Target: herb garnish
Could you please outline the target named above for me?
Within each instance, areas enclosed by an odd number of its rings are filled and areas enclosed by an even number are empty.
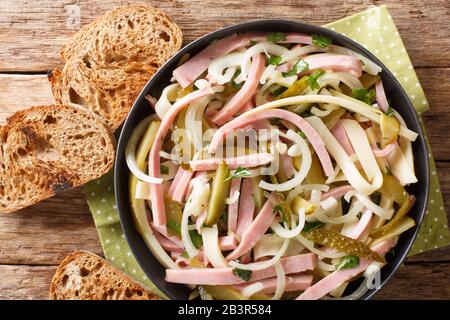
[[[189,234],[192,242],[197,249],[200,249],[203,245],[203,241],[202,236],[196,231],[198,230],[192,230],[188,232],[190,233]]]
[[[307,79],[311,89],[319,89],[320,87],[317,81],[319,77],[323,75],[325,73],[323,70],[319,69],[317,69],[310,75],[309,75]]]
[[[393,109],[389,106],[386,112],[386,115],[390,117],[393,117],[395,114]]]
[[[227,181],[234,178],[238,178],[247,177],[251,175],[251,171],[246,168],[239,167],[232,173],[230,172],[228,176],[225,179],[225,181]]]
[[[267,41],[275,43],[277,42],[284,41],[286,39],[286,35],[284,33],[280,32],[272,32],[274,33],[269,33],[267,36]]]
[[[249,281],[251,277],[252,271],[250,270],[245,270],[237,268],[233,268],[232,271],[233,274],[241,279],[245,281]]]
[[[232,87],[239,90],[243,86],[243,82],[239,83],[239,84],[235,82],[235,80],[240,74],[240,70],[236,70],[236,71],[231,79],[230,84],[231,82]]]
[[[351,255],[347,256],[344,256],[337,265],[336,268],[336,270],[341,270],[357,268],[355,267],[359,266],[359,257]]]
[[[300,60],[296,63],[295,63],[290,71],[282,73],[283,77],[286,77],[293,76],[299,73],[309,70],[309,65],[306,61],[302,60]]]
[[[367,104],[370,105],[371,105],[375,97],[375,91],[374,89],[368,90],[364,88],[359,88],[361,89],[353,89],[352,92],[353,98],[362,101]]]
[[[330,38],[323,36],[315,34],[313,34],[312,37],[312,43],[317,46],[323,48],[324,48],[331,44],[332,42],[332,40]]]
[[[274,55],[270,55],[268,61],[269,65],[273,65],[278,66],[281,62],[282,61],[282,57],[280,56]]]

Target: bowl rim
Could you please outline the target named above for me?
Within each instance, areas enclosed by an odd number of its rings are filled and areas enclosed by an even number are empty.
[[[377,64],[382,68],[383,78],[387,77],[394,83],[394,87],[406,102],[405,107],[412,116],[418,130],[418,139],[414,142],[420,145],[425,166],[425,171],[424,181],[419,181],[426,189],[423,201],[423,207],[415,219],[416,224],[404,250],[395,256],[395,261],[390,262],[395,265],[378,288],[370,289],[363,297],[364,301],[370,299],[388,283],[403,263],[415,240],[422,224],[428,203],[430,183],[428,149],[420,119],[403,87],[385,65],[368,50],[350,38],[324,27],[303,22],[283,19],[258,19],[235,24],[210,32],[198,38],[186,45],[167,61],[148,81],[133,104],[121,129],[117,145],[116,159],[114,167],[114,186],[116,203],[122,228],[127,242],[133,254],[143,271],[157,288],[170,299],[177,298],[167,287],[156,285],[160,280],[154,273],[146,268],[144,261],[145,257],[133,238],[132,232],[138,233],[138,237],[142,238],[135,228],[132,216],[126,212],[130,210],[127,196],[123,196],[123,183],[121,184],[122,168],[125,160],[123,154],[130,135],[133,128],[130,128],[130,120],[135,112],[140,107],[151,88],[156,86],[160,74],[167,73],[169,68],[175,69],[172,65],[187,53],[195,50],[197,46],[201,46],[196,52],[203,49],[212,41],[236,33],[250,32],[254,29],[267,29],[279,27],[298,29],[300,33],[307,33],[299,30],[310,29],[317,30],[308,34],[317,33],[346,43],[343,47],[353,46],[352,50],[356,51]],[[147,247],[146,254],[153,255]],[[125,181],[128,182],[128,174]],[[267,28],[267,24],[272,27]]]

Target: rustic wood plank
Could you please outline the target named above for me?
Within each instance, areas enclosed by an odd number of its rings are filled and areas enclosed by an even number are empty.
[[[0,214],[0,264],[22,264],[53,265],[58,263],[67,254],[77,249],[91,251],[102,255],[102,251],[94,223],[80,187],[60,194],[53,198],[11,214]]]
[[[439,263],[437,264],[423,264],[405,265],[401,269],[394,277],[392,281],[374,298],[379,299],[450,299],[450,279],[447,275],[448,271],[448,264]],[[0,299],[47,299],[49,285],[56,268],[55,266],[26,266],[0,265],[0,273],[2,276],[2,281],[0,281]]]
[[[15,112],[19,110],[28,108],[29,106],[38,105],[49,105],[54,104],[50,87],[45,75],[18,75],[0,74],[0,123],[5,122],[6,118]]]
[[[364,10],[374,5],[387,4],[416,66],[450,66],[450,30],[445,27],[450,19],[450,3],[446,0],[429,1],[395,0],[380,1],[376,0],[351,0],[337,6],[334,0],[313,1],[277,0],[266,1],[248,0],[243,6],[240,0],[212,1],[205,5],[205,0],[173,0],[171,1],[143,1],[165,10],[181,27],[185,34],[185,41],[189,42],[200,36],[224,26],[255,19],[270,18],[280,18],[303,21],[316,24],[324,24]],[[42,1],[16,0],[3,0],[0,4],[0,71],[41,71],[48,70],[59,64],[59,51],[66,41],[81,26],[90,22],[96,17],[111,8],[134,1],[113,0],[109,1],[67,0]],[[72,13],[78,9],[74,4],[79,5],[81,18],[78,25],[76,16]],[[426,48],[439,48],[439,50],[430,50]]]
[[[0,281],[0,300],[17,300],[15,299],[39,300],[48,299],[49,286],[54,273],[56,269],[56,266],[33,266],[11,265],[0,265],[0,273],[2,276],[2,281]]]
[[[448,276],[449,265],[446,263],[429,264],[426,263],[422,264],[404,265],[396,274],[390,283],[375,296],[376,299],[399,300],[414,300],[437,299],[446,300],[450,298],[450,279]]]
[[[450,160],[450,141],[447,134],[447,127],[450,122],[450,112],[448,112],[448,101],[450,101],[450,92],[444,79],[450,79],[450,68],[417,68],[417,72],[430,103],[431,109],[423,115],[424,117],[434,156],[436,160]],[[53,100],[46,75],[28,75],[0,74],[0,123],[4,122],[7,117],[16,111],[32,105],[45,104],[52,104]]]

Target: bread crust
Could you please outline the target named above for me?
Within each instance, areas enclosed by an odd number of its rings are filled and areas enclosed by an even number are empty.
[[[49,291],[49,298],[53,300],[148,300],[161,300],[158,296],[147,290],[135,282],[122,272],[112,266],[104,259],[92,253],[85,251],[75,251],[64,258],[57,269],[52,280]]]
[[[7,119],[7,123],[0,130],[0,213],[9,213],[34,204],[69,188],[79,186],[103,175],[110,170],[113,165],[115,157],[115,139],[99,117],[90,111],[79,106],[71,105],[37,106],[17,112]]]
[[[115,131],[123,122],[137,97],[146,83],[157,70],[175,53],[179,50],[182,44],[182,31],[164,12],[148,6],[140,5],[128,5],[108,12],[80,30],[75,35],[61,51],[61,57],[65,63],[63,69],[55,69],[48,76],[55,102],[60,104],[71,103],[79,104],[93,111],[101,116],[111,131]]]

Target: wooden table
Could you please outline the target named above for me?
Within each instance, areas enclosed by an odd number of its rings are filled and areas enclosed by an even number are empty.
[[[430,103],[432,109],[424,116],[437,166],[447,208],[450,209],[450,140],[448,134],[450,119],[450,81],[450,30],[447,25],[450,20],[450,2],[446,0],[427,1],[423,0],[349,1],[339,4],[333,0],[210,1],[192,0],[145,1],[166,11],[183,29],[186,43],[206,33],[234,23],[261,18],[282,18],[303,21],[320,25],[353,14],[374,5],[387,4],[399,29]],[[59,50],[67,40],[79,27],[88,23],[107,10],[130,2],[117,0],[51,0],[1,0],[0,8],[0,122],[15,111],[32,105],[53,103],[45,75],[48,70],[60,65]],[[68,253],[78,248],[103,254],[91,215],[81,189],[77,188],[14,214],[0,215],[0,299],[47,299],[49,282],[59,261]],[[393,280],[377,297],[384,299],[450,299],[450,248],[444,248],[409,258]],[[81,21],[71,18],[76,9],[80,7]]]

